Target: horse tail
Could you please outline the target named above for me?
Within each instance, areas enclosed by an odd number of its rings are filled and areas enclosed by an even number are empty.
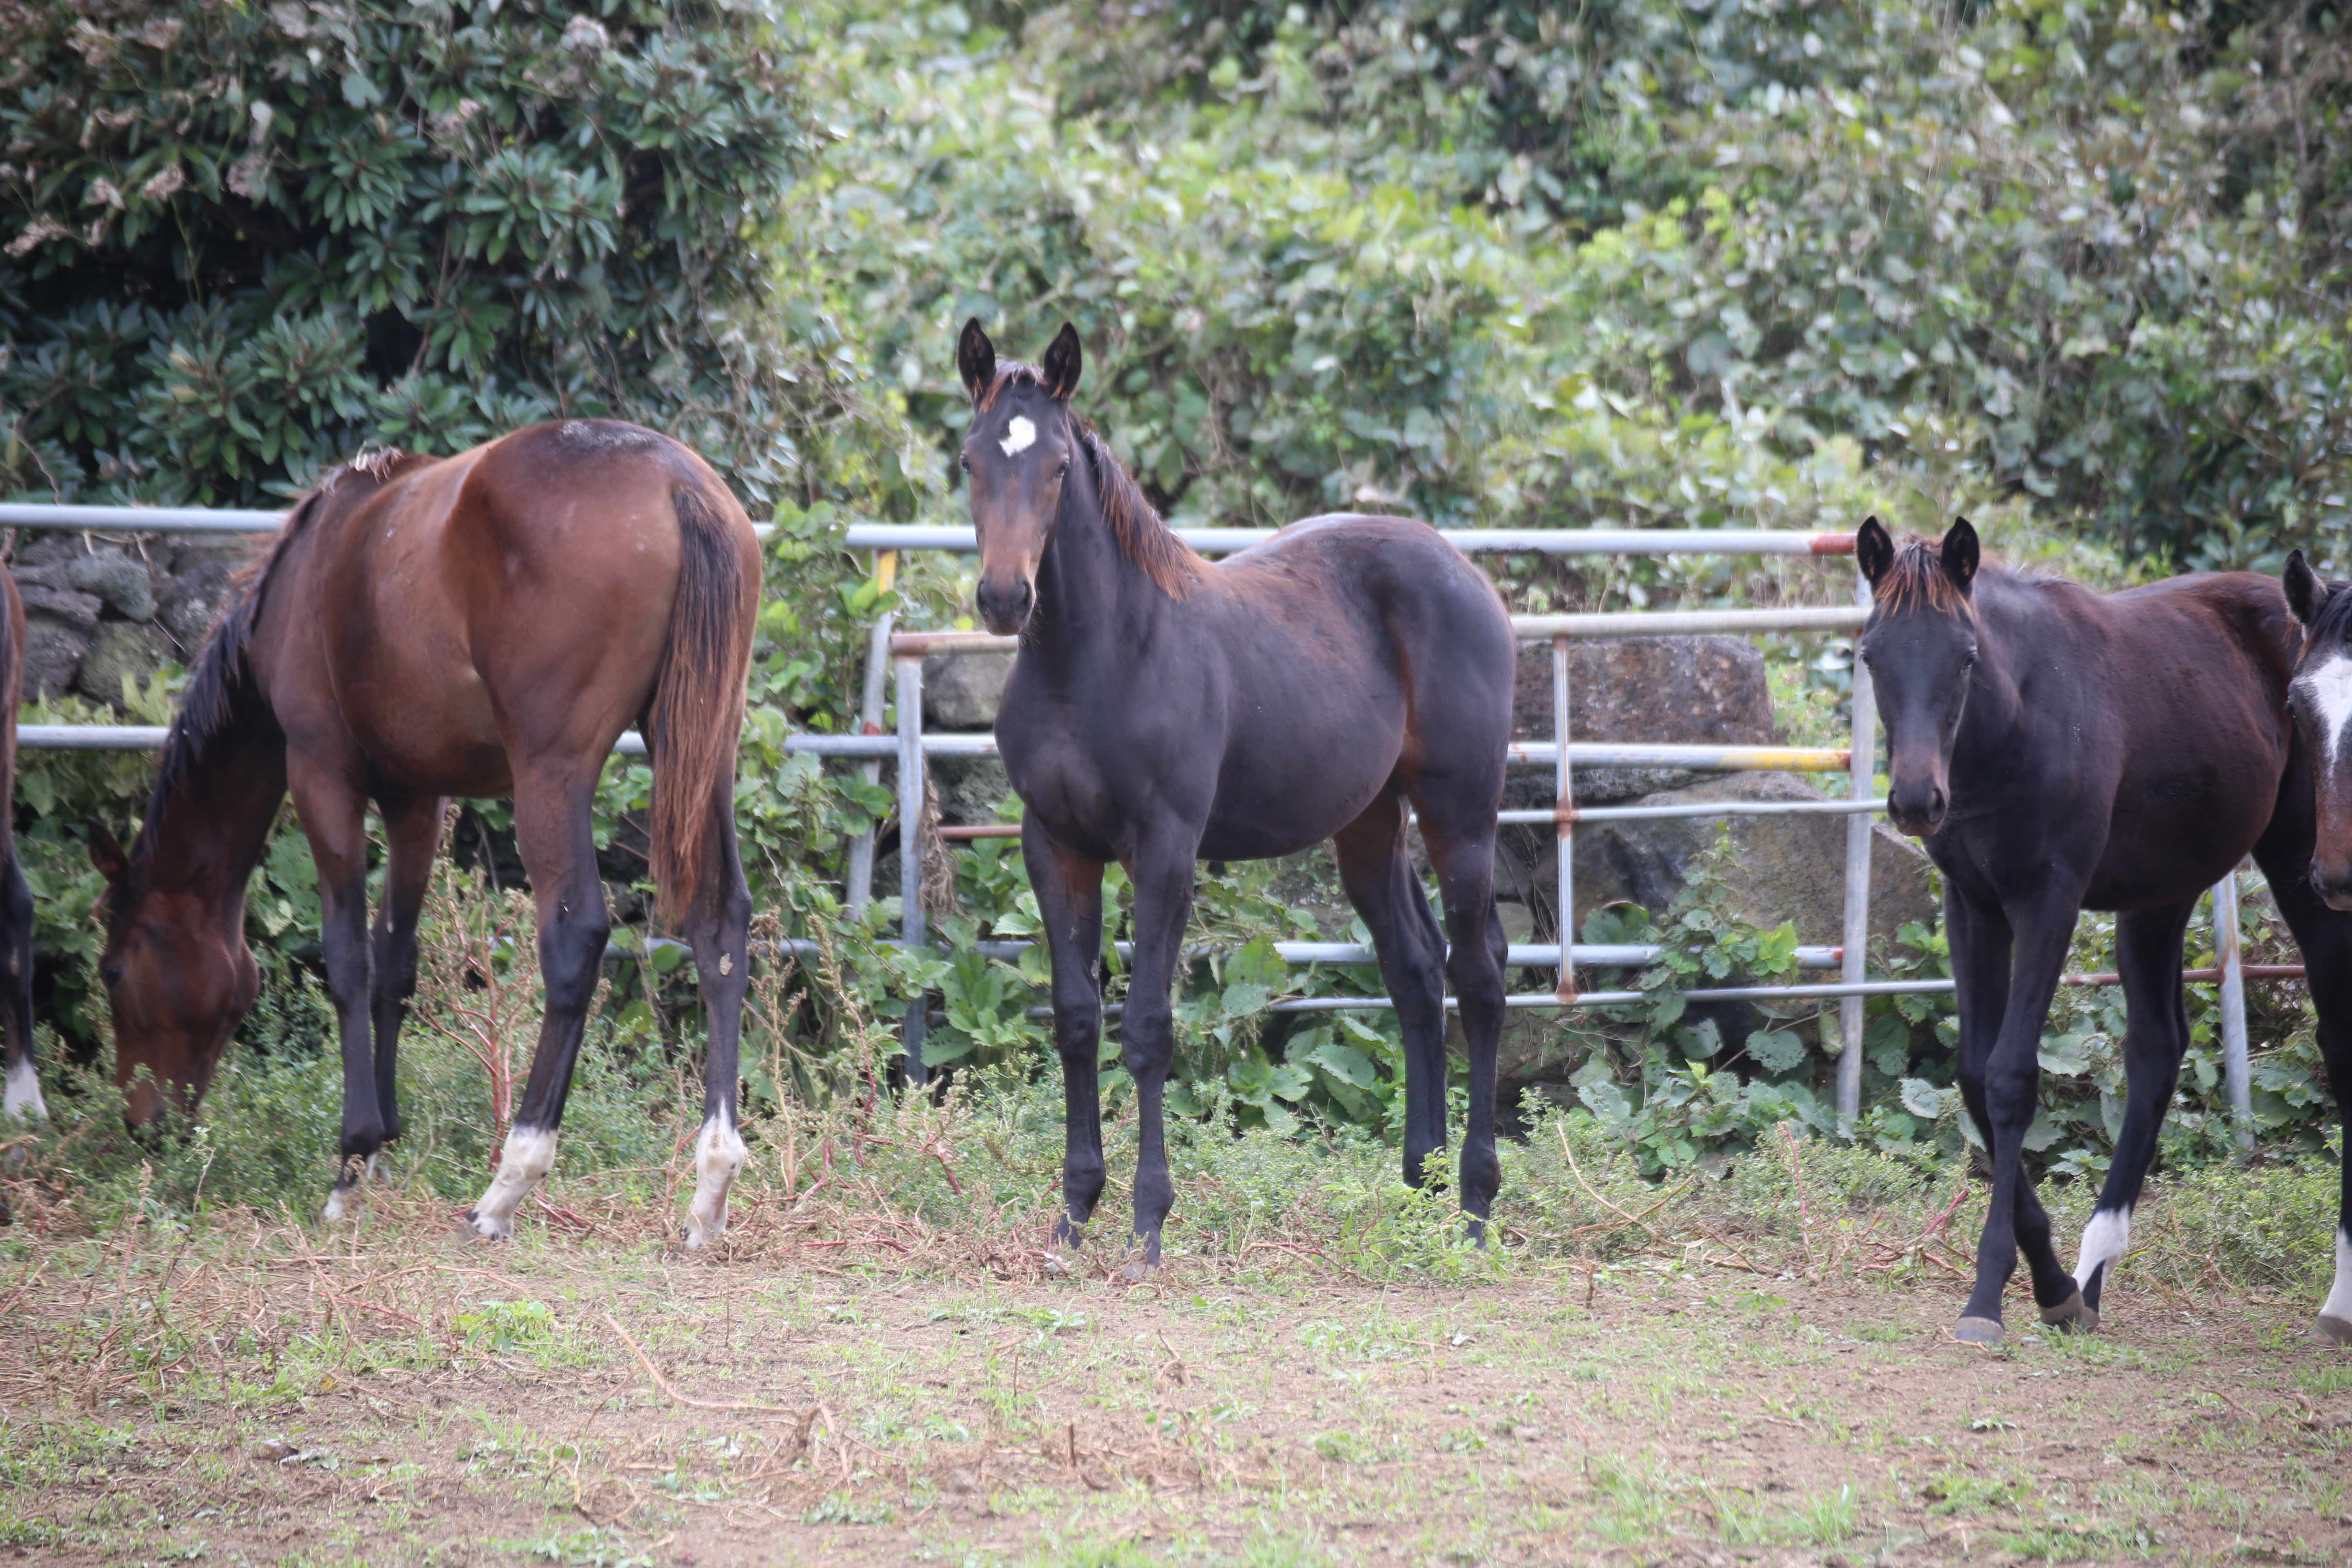
[[[680,530],[680,576],[648,716],[647,737],[654,778],[650,862],[663,920],[671,921],[691,910],[706,889],[705,840],[722,784],[731,786],[746,700],[747,678],[760,586],[756,571],[747,569],[740,508],[695,486],[681,484],[671,494]]]

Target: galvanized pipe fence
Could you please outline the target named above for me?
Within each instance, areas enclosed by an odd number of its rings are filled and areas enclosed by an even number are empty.
[[[1840,1002],[1837,1110],[1843,1125],[1859,1115],[1866,998],[1951,992],[1950,979],[1867,980],[1872,817],[1885,803],[1874,796],[1875,713],[1866,665],[1853,663],[1851,743],[1845,748],[1572,742],[1569,645],[1579,638],[1859,630],[1868,614],[1870,589],[1856,574],[1853,605],[1752,610],[1673,610],[1512,616],[1520,641],[1549,643],[1552,658],[1552,741],[1511,742],[1509,765],[1552,767],[1556,804],[1549,810],[1505,810],[1502,822],[1554,825],[1559,943],[1512,945],[1507,968],[1555,967],[1555,989],[1506,997],[1508,1007],[1597,1008],[1641,1003],[1641,991],[1579,991],[1575,969],[1639,967],[1656,961],[1659,948],[1574,942],[1573,836],[1575,824],[1718,816],[1844,815],[1847,824],[1841,946],[1798,949],[1799,967],[1839,970],[1836,983],[1697,988],[1681,993],[1689,1002]],[[901,944],[927,942],[917,828],[924,810],[928,757],[994,755],[994,736],[924,731],[921,668],[925,657],[1016,650],[1019,639],[963,632],[897,633],[888,611],[870,629],[857,733],[790,735],[788,752],[854,760],[871,784],[885,759],[895,759],[900,835]],[[1451,530],[1444,535],[1465,553],[1850,556],[1852,534],[1795,531]],[[1810,802],[1735,800],[1658,806],[1575,806],[1572,771],[1578,765],[1709,771],[1846,772],[1847,797]],[[2303,977],[2301,966],[2246,966],[2242,962],[2234,869],[2212,891],[2217,966],[2184,972],[2184,980],[2220,983],[2226,1089],[2242,1148],[2252,1146],[2244,979]],[[286,515],[277,511],[0,503],[0,527],[121,534],[236,535],[276,531]],[[877,579],[890,586],[900,550],[977,551],[971,528],[856,524],[846,531],[846,547],[875,552]],[[152,750],[163,744],[163,727],[24,725],[17,738],[22,750]],[[1285,963],[1372,965],[1377,958],[1364,943],[1276,943]],[[870,829],[852,842],[845,891],[848,910],[860,914],[871,901],[876,834]],[[1205,555],[1234,552],[1273,537],[1271,530],[1178,529],[1181,538]],[[915,996],[905,1011],[905,1068],[911,1082],[926,1081],[927,998]],[[1296,997],[1271,1004],[1280,1013],[1388,1008],[1388,998]],[[1019,836],[1017,823],[942,828],[949,842]],[[1017,958],[1027,942],[982,942],[977,949],[990,958]],[[886,687],[896,687],[897,732],[885,731]],[[645,755],[643,738],[631,731],[614,748],[620,755]],[[2115,974],[2065,975],[2067,984],[2116,984]],[[791,940],[786,948],[813,957],[815,943]]]

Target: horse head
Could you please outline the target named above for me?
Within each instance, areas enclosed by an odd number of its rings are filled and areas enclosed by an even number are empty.
[[[2316,817],[2315,845],[2308,878],[2313,889],[2331,909],[2352,911],[2352,757],[2347,754],[2347,729],[2352,729],[2352,584],[2326,582],[2312,569],[2299,549],[2291,553],[2282,576],[2288,605],[2304,629],[2302,649],[2288,689],[2288,705],[2312,767]]]
[[[997,361],[993,346],[976,318],[967,321],[959,346],[959,373],[973,401],[972,416],[959,459],[968,483],[981,559],[975,604],[991,632],[1003,636],[1021,632],[1035,607],[1038,568],[1053,539],[1066,481],[1082,454],[1080,432],[1067,405],[1082,374],[1082,351],[1075,328],[1065,322],[1038,369]]]
[[[1858,564],[1874,591],[1874,606],[1861,639],[1860,653],[1870,673],[1888,747],[1888,815],[1902,832],[1920,837],[1938,831],[1949,809],[1949,768],[1979,652],[1979,626],[1970,590],[1980,561],[1978,536],[1967,519],[1958,519],[1938,544],[1915,538],[1899,547],[1874,517],[1866,520],[1855,537]]]
[[[156,1121],[166,1110],[166,1097],[182,1110],[193,1110],[208,1088],[236,1024],[258,996],[258,970],[243,933],[242,898],[229,918],[194,889],[158,887],[144,856],[124,852],[105,826],[90,824],[89,858],[110,884],[106,900],[107,936],[100,971],[109,994],[116,1056],[116,1081],[125,1093],[125,1120],[134,1128]]]

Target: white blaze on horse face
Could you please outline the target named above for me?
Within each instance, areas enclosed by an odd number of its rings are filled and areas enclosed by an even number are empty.
[[[2127,1249],[2131,1218],[2130,1208],[2116,1210],[2099,1209],[2084,1229],[2075,1279],[2078,1288],[2087,1289],[2096,1270],[2103,1265],[2111,1266],[2121,1258]]]
[[[2345,1322],[2352,1322],[2352,1235],[2340,1227],[2336,1236],[2336,1268],[2332,1289],[2322,1310],[2322,1314]]]
[[[747,1149],[733,1125],[731,1115],[723,1112],[708,1120],[697,1145],[698,1189],[690,1208],[687,1246],[691,1249],[702,1247],[722,1236],[726,1227],[728,1194],[746,1158]]]
[[[557,1137],[552,1131],[516,1127],[509,1132],[496,1176],[469,1215],[468,1224],[478,1236],[497,1239],[512,1236],[512,1215],[521,1201],[551,1167]]]
[[[0,1100],[0,1119],[47,1120],[48,1116],[42,1095],[35,1062],[28,1055],[11,1065],[7,1070],[4,1100]]]
[[[2338,652],[2326,665],[2305,675],[2295,682],[2318,719],[2322,734],[2319,739],[2318,761],[2324,767],[2334,763],[2338,756],[2347,724],[2352,722],[2352,656]]]
[[[1000,441],[1001,447],[1007,458],[1014,456],[1034,444],[1036,434],[1035,426],[1024,416],[1015,416],[1008,422],[1006,432]]]

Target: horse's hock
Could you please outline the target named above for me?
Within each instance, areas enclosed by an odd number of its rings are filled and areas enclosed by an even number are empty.
[[[184,662],[193,656],[226,595],[230,576],[247,551],[242,541],[156,539],[131,546],[105,545],[79,533],[47,532],[25,535],[10,567],[26,612],[26,696],[52,697],[71,693],[119,709],[125,678],[142,683],[169,660]]]

